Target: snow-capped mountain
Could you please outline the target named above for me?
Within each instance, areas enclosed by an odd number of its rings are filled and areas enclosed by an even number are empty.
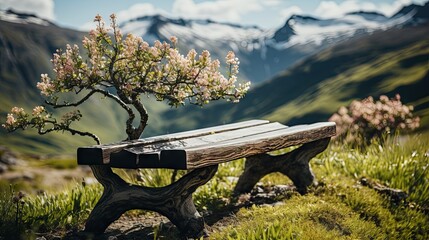
[[[54,25],[51,21],[44,19],[41,18],[33,14],[22,13],[14,12],[16,11],[9,9],[11,10],[0,10],[0,20],[10,22],[24,24],[36,24],[45,26]]]
[[[255,82],[263,80],[267,75],[257,73],[255,78],[252,68],[257,61],[261,65],[264,59],[261,54],[264,50],[260,49],[266,45],[264,42],[268,33],[266,30],[253,26],[243,26],[226,23],[220,23],[209,20],[195,20],[171,19],[158,15],[153,16],[147,16],[135,19],[121,24],[121,28],[124,33],[132,33],[136,35],[142,36],[145,41],[151,43],[155,40],[167,40],[172,36],[177,36],[179,40],[179,47],[182,52],[195,48],[199,52],[206,49],[210,51],[213,58],[224,59],[228,51],[232,50],[236,52],[241,61],[241,72],[243,76]]]
[[[404,18],[402,17],[407,17],[410,19],[405,23],[408,25],[417,25],[428,21],[429,19],[429,1],[425,4],[421,6],[421,5],[412,4],[403,8],[394,15],[392,17],[393,19]]]
[[[149,38],[161,39],[169,35],[184,36],[183,40],[192,40],[192,37],[203,40],[218,41],[232,41],[234,42],[257,38],[263,34],[263,30],[255,26],[247,27],[226,23],[219,23],[209,20],[195,20],[171,19],[158,15],[153,16],[146,16],[132,20],[122,25],[121,29],[125,32],[129,32]]]
[[[287,20],[283,26],[277,29],[264,29],[254,26],[243,26],[235,24],[217,22],[209,20],[195,20],[173,19],[158,15],[141,17],[122,23],[121,28],[124,33],[132,33],[143,37],[147,42],[151,43],[155,40],[167,40],[172,36],[178,36],[180,49],[183,53],[193,48],[200,52],[205,49],[211,52],[213,58],[224,59],[228,51],[233,50],[240,59],[240,78],[257,83],[269,79],[309,56],[326,48],[355,37],[371,34],[375,31],[384,30],[394,27],[419,24],[429,19],[429,6],[427,2],[424,6],[416,5],[410,5],[403,8],[396,14],[390,18],[375,12],[352,12],[340,18],[330,19],[319,19],[314,17],[294,15]],[[9,22],[25,24],[36,24],[42,26],[57,26],[48,20],[40,18],[32,14],[18,13],[11,10],[0,11],[0,20]]]
[[[270,78],[308,56],[340,42],[356,37],[366,35],[377,31],[405,25],[416,20],[416,16],[424,15],[426,6],[412,5],[406,7],[391,18],[375,12],[352,12],[340,18],[330,19],[319,19],[314,17],[294,15],[288,19],[284,25],[278,29],[270,29],[266,30],[253,26],[243,26],[232,24],[215,22],[210,20],[195,20],[171,19],[159,15],[137,18],[122,24],[121,28],[124,32],[142,36],[145,40],[151,43],[155,40],[168,40],[170,36],[178,36],[180,49],[184,51],[194,48],[199,51],[206,49],[210,51],[215,58],[223,59],[229,49],[235,51],[241,62],[240,70],[243,78],[257,83]]]
[[[275,32],[273,39],[277,44],[277,48],[286,48],[293,45],[300,44],[312,44],[319,45],[326,44],[330,42],[336,42],[364,33],[370,33],[377,30],[384,30],[391,27],[406,23],[413,15],[407,15],[397,18],[389,18],[379,13],[371,12],[352,12],[340,18],[332,19],[320,19],[308,16],[303,16],[295,15],[289,18],[283,27]]]

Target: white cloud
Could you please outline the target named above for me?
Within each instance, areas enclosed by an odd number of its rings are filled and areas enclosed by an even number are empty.
[[[282,2],[282,0],[266,0],[261,2],[263,3],[263,4],[267,6],[276,6],[281,4]]]
[[[153,5],[149,3],[140,3],[133,5],[126,10],[122,10],[117,13],[116,14],[118,21],[119,24],[139,17],[148,16],[152,16],[158,14],[164,15],[165,16],[169,16],[170,14],[164,10],[162,9],[157,8]],[[95,28],[95,24],[93,21],[89,21],[79,27],[79,30],[83,31],[87,31]],[[108,19],[104,19],[107,23]]]
[[[296,6],[290,6],[292,7],[288,7],[282,10],[281,10],[280,14],[283,19],[289,19],[292,15],[296,15],[304,13],[303,12],[303,11],[300,7]]]
[[[346,13],[356,11],[362,10],[373,11],[375,7],[376,6],[372,3],[365,3],[354,0],[347,0],[340,3],[337,3],[333,1],[322,1],[318,6],[315,11],[315,14],[320,17],[325,18],[333,18],[342,16]],[[365,6],[366,9],[364,9],[364,4]]]
[[[29,13],[34,14],[42,18],[53,20],[55,19],[54,8],[54,0],[0,0],[0,9],[12,9],[19,12]]]
[[[321,1],[320,3],[314,11],[315,15],[324,18],[333,18],[342,16],[347,13],[357,11],[374,11],[382,13],[388,16],[390,16],[397,12],[399,9],[406,5],[410,4],[413,0],[397,0],[392,3],[380,3],[363,1],[353,0],[348,0],[338,3],[331,1]]]
[[[380,4],[379,9],[379,11],[383,13],[388,16],[390,16],[396,13],[403,7],[412,3],[412,0],[398,0],[391,4]]]
[[[144,16],[149,16],[158,14],[167,15],[169,14],[165,11],[161,9],[156,8],[156,7],[149,3],[140,3],[138,4],[132,5],[131,7],[125,10],[120,11],[116,14],[119,21],[123,22],[132,19]]]
[[[244,15],[254,12],[258,12],[263,10],[264,6],[274,6],[280,3],[278,0],[271,0],[267,1],[259,0],[219,0],[196,3],[192,0],[175,0],[173,6],[172,13],[176,16],[187,18],[200,19],[214,19],[220,21],[238,22],[242,19]]]

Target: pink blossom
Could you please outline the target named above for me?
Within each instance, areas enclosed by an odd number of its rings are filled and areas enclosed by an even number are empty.
[[[102,17],[98,14],[97,14],[94,19],[94,22],[98,21],[96,22],[98,22],[102,21]]]
[[[358,139],[361,136],[371,139],[374,135],[380,136],[384,132],[392,132],[396,130],[412,130],[419,126],[420,119],[417,117],[413,117],[412,110],[412,106],[406,106],[401,103],[399,94],[394,97],[396,98],[389,99],[386,95],[381,95],[378,101],[374,101],[373,97],[369,97],[360,101],[355,100],[347,107],[341,107],[329,120],[337,122],[337,132],[340,137],[348,134],[346,140]]]
[[[17,122],[13,115],[14,114],[7,114],[6,126],[7,125],[11,126],[13,125]]]
[[[53,84],[51,83],[51,79],[49,78],[47,74],[41,74],[41,82],[39,82],[37,83],[37,87],[40,91],[41,89],[41,94],[46,95],[44,96],[48,96],[50,95],[54,92],[55,88]]]
[[[178,40],[177,37],[173,36],[172,37],[171,35],[170,40],[173,45],[176,45]]]
[[[226,59],[226,63],[228,64],[235,65],[239,64],[239,61],[237,57],[236,59],[234,52],[230,51],[227,54]]]
[[[24,109],[22,108],[17,107],[13,107],[11,110],[11,113],[16,115],[20,115],[24,114]]]
[[[45,110],[46,109],[42,106],[37,106],[33,108],[32,115],[34,116],[38,116],[42,114]]]

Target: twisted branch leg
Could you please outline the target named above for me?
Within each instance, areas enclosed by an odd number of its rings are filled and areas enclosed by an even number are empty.
[[[280,172],[289,177],[293,182],[299,193],[304,194],[307,192],[307,188],[312,184],[316,182],[310,166],[309,161],[318,154],[326,149],[331,138],[325,138],[320,140],[315,141],[304,144],[301,147],[283,155],[277,156],[271,156],[267,154],[256,155],[246,159],[244,172],[240,177],[234,190],[234,194],[238,195],[239,194],[250,192],[255,184],[263,177],[269,173]]]
[[[177,181],[168,186],[157,188],[152,188],[134,185],[127,183],[112,171],[110,167],[106,166],[91,166],[94,175],[104,188],[103,194],[99,201],[91,213],[86,223],[85,231],[88,232],[102,233],[112,222],[116,220],[125,212],[132,209],[141,209],[155,211],[165,216],[174,224],[178,227],[182,234],[188,237],[197,238],[203,236],[204,225],[204,221],[202,217],[196,209],[192,199],[192,193],[200,186],[205,184],[213,177],[219,166],[216,165],[194,170],[190,172]]]

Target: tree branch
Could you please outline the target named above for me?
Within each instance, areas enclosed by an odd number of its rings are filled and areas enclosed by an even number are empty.
[[[98,136],[94,134],[89,132],[85,132],[73,129],[68,126],[66,126],[52,122],[49,122],[54,125],[53,126],[52,128],[45,130],[42,129],[42,127],[38,127],[38,132],[41,136],[42,135],[55,131],[67,131],[71,133],[73,135],[77,134],[81,136],[87,136],[92,138],[98,145],[101,144],[100,140]]]
[[[90,98],[90,97],[97,91],[93,90],[91,92],[87,94],[87,95],[77,102],[74,103],[70,103],[58,104],[50,102],[47,100],[45,100],[45,103],[52,106],[54,108],[70,107],[74,107],[78,106]]]

